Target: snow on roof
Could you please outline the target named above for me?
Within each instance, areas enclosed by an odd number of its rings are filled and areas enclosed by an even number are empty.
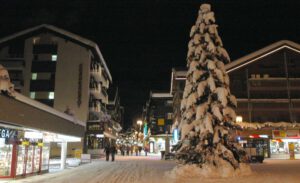
[[[90,47],[95,50],[95,51],[99,57],[111,82],[112,82],[112,77],[107,66],[105,61],[98,46],[95,42],[92,41],[75,34],[62,29],[54,26],[52,25],[44,24],[43,24],[30,28],[24,30],[11,35],[0,39],[0,44],[11,40],[16,38],[30,33],[37,30],[45,28],[49,30],[53,31],[68,37],[77,41],[81,43]]]
[[[287,40],[281,40],[263,48],[256,51],[240,58],[230,63],[225,65],[225,69],[227,70],[227,73],[240,68],[251,63],[260,59],[271,54],[283,49],[286,48],[297,52],[300,53],[300,45],[294,42]]]

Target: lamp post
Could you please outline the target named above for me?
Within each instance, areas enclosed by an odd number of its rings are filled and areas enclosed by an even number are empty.
[[[139,120],[138,119],[137,124],[140,126],[139,131],[141,131],[141,126],[143,122],[141,121],[143,120]]]

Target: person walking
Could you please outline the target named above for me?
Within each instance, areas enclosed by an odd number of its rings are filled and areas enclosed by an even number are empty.
[[[116,145],[112,144],[110,149],[111,153],[112,160],[110,161],[114,161],[115,157],[115,153],[117,152]]]
[[[106,161],[109,161],[110,152],[111,148],[109,143],[106,143],[104,149],[104,151],[106,155]]]

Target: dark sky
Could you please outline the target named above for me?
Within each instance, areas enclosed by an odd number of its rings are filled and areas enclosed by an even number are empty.
[[[284,39],[288,39],[300,43],[300,1],[284,0],[280,1],[274,0],[217,0],[211,1],[189,0],[80,0],[65,1],[61,0],[18,0],[0,0],[0,37],[43,23],[51,24],[90,39],[98,44],[112,74],[114,85],[118,86],[121,94],[121,102],[125,107],[125,118],[127,125],[137,119],[142,112],[142,108],[149,96],[150,90],[170,91],[171,67],[184,67],[186,62],[187,44],[189,40],[189,32],[197,17],[197,13],[201,3],[208,2],[212,4],[212,8],[215,13],[220,35],[227,50],[233,60],[274,42]]]

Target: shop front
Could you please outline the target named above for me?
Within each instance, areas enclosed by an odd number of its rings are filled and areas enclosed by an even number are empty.
[[[300,159],[300,139],[299,130],[297,129],[293,129],[289,130],[272,130],[273,138],[270,142],[270,144],[271,158],[278,159]]]
[[[92,155],[94,158],[105,155],[104,154],[104,149],[105,143],[115,144],[117,139],[117,133],[113,125],[109,125],[112,123],[108,122],[102,122],[104,121],[100,122],[88,122],[87,124],[87,128],[85,136],[86,140],[85,145],[87,153]]]
[[[61,169],[64,169],[66,163],[67,149],[67,142],[78,141],[80,142],[84,134],[85,127],[85,123],[77,119],[73,116],[68,115],[18,93],[13,91],[13,88],[2,87],[0,91],[0,173],[0,178],[15,178],[15,177],[41,173],[49,170],[50,142],[59,142],[62,144],[61,153]],[[0,85],[5,86],[10,86],[6,78],[4,81],[0,79]],[[49,138],[49,136],[53,137],[55,138]]]
[[[0,178],[10,178],[20,176],[25,176],[30,174],[39,173],[44,171],[48,171],[49,157],[49,143],[43,143],[43,134],[38,132],[26,131],[16,128],[0,127]]]

